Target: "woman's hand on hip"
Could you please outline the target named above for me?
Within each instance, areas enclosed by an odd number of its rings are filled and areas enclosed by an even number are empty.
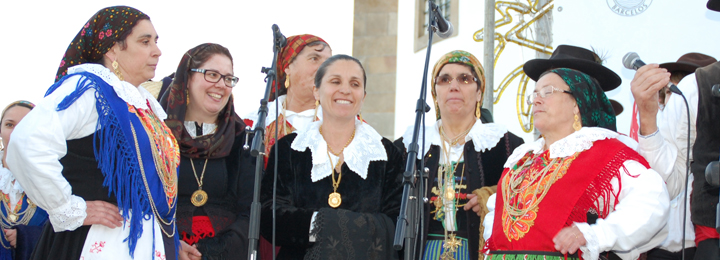
[[[562,229],[558,233],[553,239],[555,245],[555,249],[562,253],[574,254],[580,247],[586,245],[587,242],[582,233],[577,226],[574,225],[570,227],[566,227]]]
[[[103,225],[109,228],[121,227],[123,219],[121,215],[117,206],[107,202],[103,201],[86,201],[86,205],[87,207],[86,211],[87,215],[84,221],[83,220],[83,225],[89,225],[98,224]]]

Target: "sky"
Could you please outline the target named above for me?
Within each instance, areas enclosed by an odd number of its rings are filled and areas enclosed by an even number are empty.
[[[9,1],[2,4],[4,12],[0,19],[0,34],[2,38],[0,49],[4,51],[0,65],[0,76],[3,80],[0,95],[0,107],[21,99],[38,102],[52,84],[62,57],[70,42],[93,14],[105,7],[117,5],[127,5],[138,9],[148,14],[160,38],[158,44],[162,52],[154,80],[159,80],[175,71],[183,53],[199,44],[209,42],[221,44],[229,49],[234,58],[234,74],[240,78],[240,83],[233,89],[236,111],[242,116],[257,110],[265,88],[264,76],[260,68],[272,66],[272,25],[276,23],[285,36],[310,33],[319,36],[329,43],[334,54],[352,54],[353,16],[353,0],[324,0],[302,1],[280,0],[244,1],[140,1],[136,0],[116,1],[95,0],[91,1]]]

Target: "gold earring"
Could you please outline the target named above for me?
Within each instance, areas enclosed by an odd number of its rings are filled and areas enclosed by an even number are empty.
[[[361,111],[358,115],[360,121],[363,122],[364,122]]]
[[[476,102],[476,108],[475,115],[479,120],[481,117],[481,109],[480,102]]]
[[[290,85],[289,74],[286,78],[284,85],[285,85],[286,89],[289,89]]]
[[[5,147],[4,146],[3,140],[1,136],[0,139],[0,150],[4,150]]]
[[[579,131],[582,127],[582,125],[577,114],[574,115],[574,120],[573,127],[575,131]]]
[[[187,104],[185,105],[189,105],[190,103],[190,98],[188,89],[186,87],[186,102]]]
[[[319,99],[318,101],[317,99],[315,102],[315,110],[313,121],[316,121],[317,117],[318,110],[320,103]]]
[[[119,69],[119,65],[116,59],[112,63],[112,67],[114,71],[114,74],[118,77],[120,81],[124,81],[124,77],[123,76]]]

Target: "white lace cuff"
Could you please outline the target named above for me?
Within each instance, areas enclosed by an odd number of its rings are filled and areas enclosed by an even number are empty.
[[[51,223],[55,232],[71,231],[76,229],[82,225],[87,215],[86,208],[87,208],[86,203],[82,198],[74,195],[71,195],[69,202],[57,208],[53,209],[47,211]]]
[[[583,259],[590,260],[599,259],[599,240],[594,232],[587,223],[577,223],[577,222],[573,224],[579,229],[586,241],[586,245],[579,247],[582,253]]]

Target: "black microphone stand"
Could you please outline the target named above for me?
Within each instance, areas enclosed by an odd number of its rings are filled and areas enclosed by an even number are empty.
[[[394,249],[399,250],[403,248],[403,239],[405,244],[404,259],[416,259],[422,256],[422,251],[419,252],[420,256],[415,258],[418,237],[417,234],[418,228],[424,221],[424,199],[422,199],[426,193],[427,172],[424,166],[424,160],[420,160],[420,169],[423,169],[423,174],[417,172],[417,167],[416,160],[419,148],[418,141],[418,136],[420,132],[420,128],[423,127],[423,136],[424,138],[424,116],[430,109],[426,102],[427,90],[427,77],[429,66],[429,61],[434,33],[437,29],[437,22],[433,10],[438,8],[432,1],[428,1],[429,12],[428,33],[428,41],[422,81],[421,86],[420,96],[416,104],[416,116],[415,120],[412,140],[410,144],[407,148],[408,152],[405,171],[403,175],[403,191],[401,205],[396,227],[394,241]],[[419,178],[420,183],[416,182]]]
[[[273,23],[272,28],[274,45],[272,50],[274,51],[272,65],[270,68],[263,68],[262,72],[267,74],[266,83],[266,90],[263,98],[260,102],[260,107],[258,111],[258,120],[254,124],[254,130],[246,129],[248,135],[253,132],[254,136],[252,143],[251,155],[256,157],[256,171],[255,175],[253,201],[251,205],[251,213],[249,225],[249,231],[248,260],[254,260],[258,259],[257,248],[259,237],[260,215],[261,205],[259,201],[260,193],[260,188],[264,163],[265,148],[264,143],[266,118],[268,113],[268,109],[267,105],[273,83],[277,81],[276,67],[277,57],[280,51],[286,44],[286,37],[280,31],[277,25]],[[244,149],[248,149],[247,144],[245,144]]]

